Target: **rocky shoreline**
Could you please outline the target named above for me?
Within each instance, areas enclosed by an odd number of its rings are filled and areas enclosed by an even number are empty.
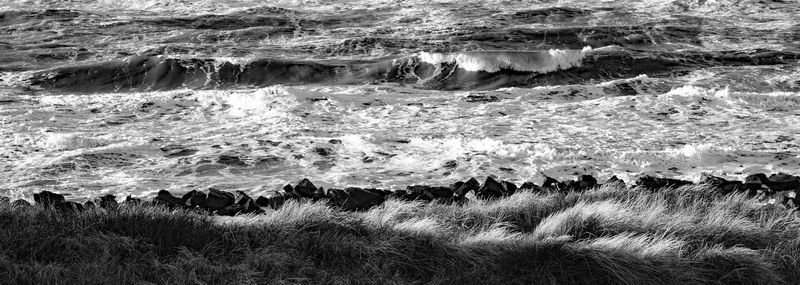
[[[645,175],[638,177],[634,183],[630,185],[614,176],[603,183],[598,183],[597,179],[590,175],[582,175],[571,181],[560,181],[546,176],[542,186],[527,181],[518,187],[515,183],[488,176],[482,184],[475,177],[446,186],[412,185],[403,190],[390,190],[354,187],[325,189],[314,185],[310,180],[304,178],[294,186],[287,184],[282,189],[254,199],[242,191],[227,192],[213,187],[203,191],[193,190],[180,196],[176,196],[166,190],[159,191],[156,197],[149,199],[127,196],[121,204],[114,195],[106,195],[80,203],[66,200],[64,195],[47,191],[43,191],[33,195],[35,206],[50,207],[62,212],[78,212],[93,208],[113,209],[122,204],[135,204],[148,203],[165,206],[170,209],[191,209],[222,216],[233,216],[241,214],[262,214],[267,209],[278,210],[288,201],[309,202],[323,201],[329,206],[345,211],[363,211],[382,204],[389,198],[446,204],[462,205],[469,202],[468,193],[473,191],[475,199],[484,200],[496,199],[512,195],[518,191],[542,192],[553,193],[581,192],[605,185],[616,187],[632,189],[636,188],[653,191],[696,185],[705,187],[710,191],[723,195],[735,193],[745,193],[751,197],[758,197],[767,204],[795,207],[800,204],[800,199],[795,193],[800,190],[800,177],[782,172],[769,175],[762,173],[749,175],[743,181],[727,180],[723,178],[704,174],[698,183],[689,181]],[[9,197],[0,196],[0,203],[9,203],[17,207],[33,207],[27,200],[19,199],[12,202]]]

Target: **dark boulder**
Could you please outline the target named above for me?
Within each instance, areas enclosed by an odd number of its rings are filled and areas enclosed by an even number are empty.
[[[282,188],[284,192],[289,193],[294,191],[293,187],[289,184],[287,184]]]
[[[518,189],[517,185],[511,182],[503,180],[502,182],[501,180],[501,185],[502,185],[505,191],[505,195],[513,195]]]
[[[772,194],[772,190],[768,186],[769,180],[765,174],[761,173],[754,174],[748,175],[745,179],[743,184],[745,189],[750,196],[755,196],[761,194],[761,193]]]
[[[773,174],[768,177],[768,181],[767,186],[773,191],[777,192],[781,191],[785,191],[800,190],[800,177],[780,172],[782,173]]]
[[[680,186],[692,185],[693,183],[689,181],[667,178],[656,177],[648,175],[645,175],[638,177],[635,183],[635,186],[651,190],[657,190],[682,187]]]
[[[118,207],[118,203],[115,196],[110,194],[107,194],[96,199],[96,203],[102,208],[107,209],[115,209]],[[127,197],[130,198],[130,196]]]
[[[54,193],[49,191],[42,191],[42,192],[34,194],[34,200],[37,205],[48,207],[46,206],[52,206],[58,203],[66,201],[63,195]]]
[[[544,178],[545,178],[543,184],[542,182],[542,187],[546,190],[558,190],[560,182],[557,180],[551,177],[545,175]]]
[[[306,198],[313,198],[318,190],[318,188],[309,180],[305,178],[299,182],[294,188],[293,190],[300,196]]]
[[[434,199],[430,196],[426,195],[424,189],[425,186],[407,186],[406,191],[409,193],[404,196],[403,200],[410,201],[414,201],[419,200],[431,202]]]
[[[90,200],[86,200],[83,205],[84,209],[93,209],[97,208],[97,204],[94,201]]]
[[[185,205],[186,205],[191,208],[197,207],[202,208],[208,208],[207,203],[206,205],[207,196],[208,196],[205,192],[198,191],[192,190],[194,191],[188,192],[192,194],[186,201],[185,199]],[[185,198],[186,194],[182,199]]]
[[[492,176],[488,176],[484,183],[476,193],[476,197],[479,199],[494,199],[499,198],[505,196],[506,191],[502,184],[494,179]]]
[[[385,197],[374,192],[364,189],[352,187],[343,190],[339,189],[330,189],[329,194],[330,198],[328,204],[346,211],[363,211],[381,204],[385,201]]]
[[[612,176],[612,177],[605,181],[605,182],[603,185],[620,188],[626,188],[627,186],[624,181],[620,179],[615,175]]]
[[[702,173],[701,178],[699,184],[708,186],[718,193],[726,195],[732,193],[743,191],[745,190],[744,184],[739,181],[730,181],[723,178],[710,175],[706,173]]]
[[[235,203],[235,196],[231,193],[227,192],[214,188],[210,188],[208,194],[206,198],[206,209],[215,211],[220,210],[231,205]]]
[[[261,196],[256,199],[256,204],[262,207],[269,207],[277,211],[285,202],[285,198],[283,194],[279,192],[275,191],[276,192],[267,193],[267,197]]]
[[[544,189],[541,187],[532,182],[524,182],[520,187],[519,191],[520,190],[525,191],[529,191],[534,193],[543,191]]]
[[[153,200],[153,203],[159,205],[163,205],[170,209],[181,208],[185,207],[184,201],[180,198],[174,196],[166,190],[160,190],[157,195]]]
[[[141,204],[142,200],[138,198],[135,198],[130,195],[128,195],[125,200],[124,202],[127,204]]]
[[[418,193],[427,197],[426,200],[445,199],[453,197],[454,193],[450,187],[433,186],[419,185],[407,186],[407,191],[413,193]]]
[[[464,197],[468,192],[472,191],[477,192],[480,188],[480,183],[474,177],[467,180],[467,181],[460,184],[457,183],[453,186],[458,185],[458,187],[454,187],[454,195],[457,197]]]
[[[31,203],[26,200],[22,199],[18,199],[11,203],[12,207],[30,207],[32,206]]]
[[[61,212],[68,213],[73,213],[80,212],[84,211],[84,208],[82,204],[70,201],[63,201],[57,203],[53,205],[54,209]]]
[[[235,204],[242,206],[242,213],[252,213],[259,214],[264,212],[259,206],[252,198],[242,191],[236,191],[235,199]]]
[[[591,189],[597,186],[598,184],[597,179],[595,178],[591,175],[582,175],[577,178],[578,185],[577,185],[579,190],[582,191]]]

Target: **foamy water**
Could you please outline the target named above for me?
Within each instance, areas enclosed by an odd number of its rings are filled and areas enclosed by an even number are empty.
[[[211,186],[260,194],[306,177],[322,187],[361,186],[397,188],[415,184],[443,185],[474,176],[496,175],[510,181],[540,183],[544,175],[568,180],[579,174],[593,174],[602,180],[614,175],[629,181],[641,173],[694,180],[703,172],[736,178],[756,172],[800,172],[800,65],[798,61],[798,3],[646,2],[560,2],[556,4],[522,4],[514,2],[373,2],[341,1],[326,4],[286,1],[265,6],[249,1],[114,2],[122,11],[110,10],[104,1],[53,2],[4,2],[0,27],[0,133],[0,195],[23,197],[44,189],[70,193],[76,198],[108,194],[143,196],[164,189],[183,191]]]

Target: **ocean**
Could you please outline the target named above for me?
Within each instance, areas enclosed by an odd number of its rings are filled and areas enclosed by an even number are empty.
[[[67,193],[78,199],[108,194],[150,196],[162,189],[181,192],[212,187],[258,194],[307,178],[325,188],[350,186],[398,189],[414,184],[445,185],[472,177],[494,175],[508,181],[541,183],[546,175],[563,181],[585,173],[603,180],[615,175],[629,182],[643,174],[697,181],[702,173],[739,179],[751,173],[800,172],[800,1],[685,1],[233,1],[3,0],[0,11],[0,194],[21,198],[43,190]]]

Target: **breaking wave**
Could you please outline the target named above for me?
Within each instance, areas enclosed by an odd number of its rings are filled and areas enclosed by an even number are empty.
[[[124,60],[55,68],[39,71],[29,71],[26,79],[15,78],[14,82],[24,82],[30,87],[77,92],[110,92],[168,90],[181,88],[208,89],[303,84],[363,84],[391,82],[416,85],[421,88],[445,90],[475,89],[597,83],[597,80],[609,80],[635,77],[641,74],[653,76],[669,76],[701,67],[718,66],[763,65],[785,64],[800,59],[800,54],[778,51],[680,52],[639,52],[616,47],[593,49],[587,47],[580,50],[516,51],[494,51],[443,53],[421,52],[415,55],[370,61],[344,60],[334,61],[292,60],[269,58],[254,59],[204,58],[172,58],[161,56],[135,56]]]

